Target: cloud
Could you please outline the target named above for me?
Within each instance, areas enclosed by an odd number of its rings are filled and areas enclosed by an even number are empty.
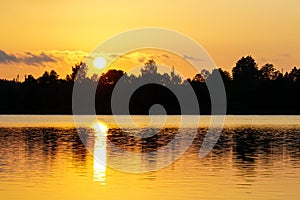
[[[36,54],[30,53],[32,52],[26,52],[22,54],[9,54],[2,50],[0,50],[0,63],[8,64],[11,63],[22,63],[27,65],[36,66],[44,66],[45,63],[53,63],[58,62],[54,58],[48,55],[43,52]]]
[[[12,54],[8,54],[2,50],[0,50],[0,63],[14,63],[19,62],[19,61],[16,56]]]
[[[98,52],[97,51],[93,52],[89,53],[90,54],[84,53],[86,54],[83,58],[87,60],[92,61],[97,58],[100,57],[101,57],[105,58],[107,62],[110,62],[118,58],[123,56],[122,53],[116,52],[109,52],[111,53],[103,52]]]
[[[103,57],[107,59],[110,61],[116,59],[126,60],[132,62],[136,64],[143,64],[148,60],[154,59],[155,60],[162,60],[171,59],[171,56],[165,53],[159,52],[153,52],[155,53],[149,52],[142,52],[136,51],[138,52],[133,52],[122,54],[124,53],[118,52],[93,52],[86,56],[86,59],[92,60],[96,58],[97,57]]]
[[[28,65],[35,65],[33,66],[43,65],[43,63],[51,63],[58,62],[55,59],[49,56],[44,53],[43,52],[37,55],[35,55],[29,52],[26,52],[26,56],[22,58],[21,57],[22,62]]]
[[[282,53],[284,54],[280,54],[277,56],[287,58],[291,57],[291,55],[287,53]]]
[[[281,53],[283,54],[278,54],[274,56],[268,57],[262,57],[257,60],[264,63],[271,62],[281,62],[291,58],[292,56],[291,54],[285,53]]]
[[[161,56],[166,58],[170,58],[170,56],[166,54],[162,54]]]
[[[145,63],[146,60],[154,59],[155,57],[153,53],[136,52],[131,52],[133,53],[126,54],[121,56],[121,58],[130,60],[131,61],[137,64],[141,64]],[[158,57],[157,55],[156,57]]]
[[[203,61],[203,60],[193,57],[194,56],[183,55],[184,58],[188,60],[199,61]]]
[[[88,53],[87,53],[83,51],[77,50],[73,51],[69,50],[52,50],[48,51],[41,52],[47,55],[51,58],[57,61],[58,62],[66,63],[75,64],[79,62],[81,62],[86,58],[88,58]]]
[[[122,55],[121,53],[111,53],[107,55],[110,55],[108,56],[112,58],[116,58]]]
[[[139,57],[138,60],[139,63],[144,63],[146,59],[146,57]]]

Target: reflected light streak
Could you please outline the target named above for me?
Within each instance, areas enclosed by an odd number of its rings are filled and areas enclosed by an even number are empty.
[[[94,179],[93,180],[102,184],[100,185],[105,185],[106,183],[106,137],[108,129],[107,125],[105,123],[101,122],[98,122],[94,124],[93,127],[95,131],[94,152],[93,151],[94,157],[94,177],[93,175]]]

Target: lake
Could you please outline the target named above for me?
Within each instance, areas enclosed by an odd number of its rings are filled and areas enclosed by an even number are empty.
[[[206,134],[210,116],[202,116],[199,125],[184,123],[181,128],[184,134],[189,134],[196,129],[196,134],[188,148],[179,159],[160,169],[143,173],[129,173],[123,170],[132,165],[139,169],[139,163],[150,169],[155,169],[162,160],[152,154],[171,142],[178,130],[178,123],[180,116],[168,116],[166,120],[161,116],[155,116],[150,119],[148,116],[132,116],[137,125],[133,127],[120,117],[121,129],[112,116],[98,116],[99,126],[87,116],[82,116],[82,122],[79,129],[75,128],[72,116],[44,116],[1,115],[0,120],[0,199],[73,199],[173,199],[215,199],[299,199],[300,191],[300,116],[226,116],[224,127],[217,143],[209,154],[203,158],[199,159],[199,151]],[[110,142],[125,152],[130,152],[135,156],[133,160],[126,160],[123,154],[111,148]],[[166,160],[182,147],[173,145],[171,151],[161,159]],[[191,121],[199,118],[196,116],[189,116]],[[140,134],[148,136],[141,139]],[[120,165],[114,167],[116,163]]]

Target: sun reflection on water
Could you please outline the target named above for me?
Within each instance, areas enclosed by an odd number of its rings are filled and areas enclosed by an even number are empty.
[[[94,181],[99,182],[102,184],[100,185],[105,185],[106,183],[106,139],[108,128],[106,124],[102,122],[98,122],[94,124],[93,127],[95,131],[94,152],[94,177],[93,175]]]

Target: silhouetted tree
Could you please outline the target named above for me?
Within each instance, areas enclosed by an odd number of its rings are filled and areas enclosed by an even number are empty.
[[[170,76],[172,84],[178,84],[182,83],[182,77],[179,75],[175,73],[175,68],[173,67],[172,66],[171,77]],[[165,78],[169,78],[166,76],[169,74],[164,75],[167,77]]]
[[[232,79],[230,73],[221,69],[222,68],[217,68],[219,69],[213,69],[212,73],[209,75],[207,79],[214,78],[212,77],[217,77],[217,73],[218,74],[220,75],[222,79],[225,84],[230,82]]]
[[[259,71],[259,73],[260,79],[265,80],[275,80],[280,76],[280,72],[274,68],[273,64],[265,64]]]
[[[156,63],[153,59],[151,60],[147,60],[149,61],[145,63],[144,68],[141,69],[141,73],[142,77],[149,74],[157,74],[157,67]]]
[[[257,65],[255,61],[251,56],[246,56],[248,57],[243,57],[237,62],[235,67],[232,70],[233,80],[235,81],[246,82],[253,81],[257,79],[259,74]]]
[[[285,77],[286,77],[288,81],[295,82],[300,81],[300,69],[297,69],[295,66],[291,71],[291,72],[286,74]]]
[[[103,73],[101,77],[100,78],[100,83],[103,84],[116,84],[119,79],[124,75],[124,71],[120,70],[112,69],[113,70],[109,70],[107,73]]]
[[[202,69],[200,73],[195,75],[193,79],[193,81],[198,82],[202,82],[202,83],[206,81],[209,76],[211,75],[209,71],[205,69]]]
[[[154,60],[149,60],[141,70],[141,75],[127,74],[123,71],[114,69],[110,70],[99,77],[96,73],[90,78],[87,76],[88,66],[84,63],[75,64],[72,68],[72,73],[64,79],[60,79],[58,74],[53,70],[44,72],[42,76],[35,78],[31,75],[26,76],[24,82],[7,80],[0,80],[0,113],[33,114],[72,114],[72,92],[75,78],[79,81],[79,85],[82,89],[82,95],[92,87],[97,86],[95,97],[97,114],[111,114],[111,96],[117,82],[122,78],[122,84],[129,88],[144,79],[154,80],[159,84],[148,84],[138,89],[132,96],[129,106],[132,114],[147,114],[150,107],[155,104],[160,104],[164,106],[168,114],[186,114],[188,113],[180,113],[180,107],[176,97],[169,88],[173,88],[184,93],[190,85],[196,93],[201,113],[202,114],[210,114],[211,103],[210,94],[206,85],[208,81],[212,82],[220,75],[223,80],[227,94],[228,114],[300,114],[300,69],[294,67],[290,72],[286,72],[284,76],[271,64],[266,64],[259,69],[255,61],[251,56],[241,58],[233,69],[233,79],[230,73],[221,69],[215,69],[211,72],[204,70],[197,74],[191,79],[182,80],[180,76],[175,73],[174,67],[170,74],[167,73],[161,74],[157,72],[157,66]],[[188,114],[196,114],[192,112]]]
[[[97,83],[99,81],[99,77],[97,73],[96,75],[95,72],[91,77],[92,82]]]
[[[81,82],[87,78],[88,67],[86,63],[81,62],[77,64],[76,63],[73,67],[72,65],[72,72],[71,74],[66,76],[66,81],[70,82],[74,82],[76,78],[77,78],[79,82]]]
[[[52,70],[51,69],[49,76],[49,77],[52,82],[57,81],[59,76],[56,71]]]
[[[24,83],[26,84],[33,85],[31,84],[36,84],[37,82],[37,80],[31,75],[27,75],[29,76],[26,76]]]

